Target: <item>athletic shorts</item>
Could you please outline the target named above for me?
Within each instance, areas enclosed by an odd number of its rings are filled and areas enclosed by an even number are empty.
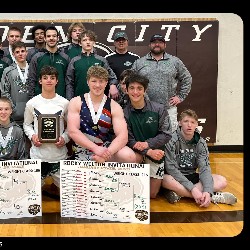
[[[69,159],[73,160],[88,161],[92,161],[92,157],[94,153],[88,149],[82,147],[78,145],[73,145],[72,150],[73,148],[73,154],[71,158]],[[112,142],[107,141],[103,143],[102,146],[108,148],[111,143]]]
[[[60,162],[51,163],[47,162],[41,162],[41,175],[42,179],[44,179],[48,176],[50,176],[54,174],[60,170]]]
[[[142,163],[146,164],[150,164],[150,177],[157,179],[163,179],[164,171],[164,162],[160,163],[161,164],[157,163],[156,163],[150,160],[149,158],[145,157],[144,162]]]
[[[197,173],[192,173],[194,174],[185,175],[186,178],[194,184],[195,184],[199,182],[199,174]]]

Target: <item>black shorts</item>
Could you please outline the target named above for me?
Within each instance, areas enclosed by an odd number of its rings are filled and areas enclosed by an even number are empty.
[[[44,179],[48,176],[52,175],[50,174],[55,174],[56,172],[60,170],[60,162],[52,163],[45,162],[41,162],[41,178]]]
[[[186,178],[194,184],[195,184],[199,182],[199,174],[197,173],[192,173],[194,174],[185,175]]]

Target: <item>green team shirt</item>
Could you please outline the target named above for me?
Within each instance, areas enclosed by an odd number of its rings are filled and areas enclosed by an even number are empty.
[[[58,83],[56,87],[56,93],[63,97],[67,96],[66,95],[66,88],[65,77],[67,69],[70,59],[68,55],[63,52],[59,50],[58,50],[54,53],[52,53],[46,50],[45,50],[41,52],[38,52],[33,56],[31,61],[29,65],[29,72],[27,81],[30,88],[30,93],[31,97],[32,97],[41,93],[41,87],[39,81],[39,75],[41,70],[43,66],[48,65],[52,66],[56,68],[58,72]]]
[[[72,44],[68,44],[70,45],[64,47],[63,50],[63,52],[67,54],[71,59],[76,56],[80,55],[82,50],[82,47],[78,44],[70,43]]]
[[[128,127],[129,137],[128,146],[132,148],[137,141],[147,141],[150,148],[155,149],[159,149],[164,150],[165,145],[171,137],[170,132],[170,123],[168,114],[166,110],[163,105],[158,103],[152,102],[145,100],[145,105],[143,109],[134,109],[131,104],[126,105],[124,109],[124,114]],[[147,156],[149,158],[153,161],[157,163],[163,162],[164,158],[162,158],[159,162]],[[141,154],[146,154],[146,150]]]
[[[85,93],[89,92],[89,89],[87,81],[87,72],[90,67],[94,65],[98,65],[103,67],[108,70],[109,76],[109,84],[117,84],[118,82],[117,78],[113,71],[110,67],[106,59],[105,58],[94,53],[89,54],[87,57],[86,53],[81,53],[80,55],[75,57],[71,60],[67,69],[66,78],[66,98],[69,100],[74,97],[76,96],[80,96]]]
[[[142,110],[136,110],[130,114],[128,121],[129,125],[131,128],[133,132],[134,136],[137,141],[144,141],[148,139],[156,136],[158,132],[159,122],[159,114],[155,112],[151,111],[142,112]]]

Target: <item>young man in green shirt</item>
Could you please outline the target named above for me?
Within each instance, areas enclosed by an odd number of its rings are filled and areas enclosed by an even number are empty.
[[[150,164],[150,198],[156,198],[157,195],[161,186],[164,172],[164,159],[165,151],[164,153],[165,144],[171,139],[171,126],[168,113],[164,105],[146,99],[145,96],[149,81],[146,77],[136,73],[132,73],[125,79],[128,97],[129,96],[130,101],[124,108],[124,114],[128,127],[128,146],[133,149],[136,155],[137,162],[140,163]]]

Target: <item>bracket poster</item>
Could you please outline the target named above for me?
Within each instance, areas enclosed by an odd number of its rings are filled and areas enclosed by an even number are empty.
[[[42,211],[41,204],[42,206],[41,185],[41,160],[35,159],[37,160],[16,160],[0,161],[0,219],[15,218],[31,217],[38,216],[42,216]]]
[[[60,169],[61,181],[60,185],[61,207],[61,217],[72,217],[94,219],[115,221],[148,224],[150,223],[150,164],[123,163],[111,162],[99,163],[92,161],[64,160],[60,162]]]

